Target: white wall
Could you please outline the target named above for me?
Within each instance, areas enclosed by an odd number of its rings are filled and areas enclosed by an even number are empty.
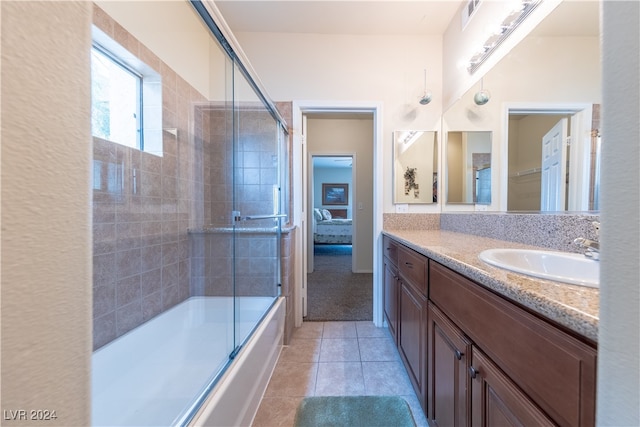
[[[602,119],[603,125],[601,222],[601,273],[597,402],[597,426],[640,426],[640,271],[640,130],[638,123],[640,112],[640,3],[636,1],[605,2],[603,6],[603,98]]]
[[[92,317],[91,286],[92,280],[89,170],[91,158],[90,107],[90,45],[91,2],[10,2],[2,1],[1,5],[2,21],[2,193],[1,232],[2,248],[1,371],[3,419],[6,425],[86,426],[90,424],[90,386]],[[7,422],[5,412],[21,410],[55,410],[57,419],[48,421],[31,420],[27,411],[25,422]]]
[[[237,33],[236,36],[271,97],[276,100],[335,102],[338,107],[341,102],[383,102],[383,148],[384,158],[382,187],[383,211],[393,212],[392,195],[392,134],[394,130],[418,129],[423,130],[440,130],[442,82],[441,66],[442,50],[442,39],[438,36],[290,34],[277,33]],[[424,72],[427,68],[427,85],[433,93],[433,101],[424,107],[417,103],[424,90]],[[436,212],[439,205],[410,205],[410,211]]]

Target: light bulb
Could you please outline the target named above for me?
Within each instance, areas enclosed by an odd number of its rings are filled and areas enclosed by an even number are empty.
[[[419,101],[420,104],[422,105],[426,105],[430,103],[432,99],[432,94],[430,91],[426,91]]]
[[[474,103],[477,105],[481,106],[487,104],[490,99],[490,94],[487,90],[481,89],[481,90],[477,92],[474,96]]]

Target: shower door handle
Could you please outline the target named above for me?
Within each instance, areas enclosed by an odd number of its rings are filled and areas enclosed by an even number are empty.
[[[236,217],[237,222],[238,221],[243,220],[252,220],[271,219],[284,218],[288,216],[285,214],[269,214],[267,215],[253,215],[242,217]]]

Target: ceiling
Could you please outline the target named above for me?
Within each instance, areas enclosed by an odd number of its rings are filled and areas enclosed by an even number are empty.
[[[214,0],[216,4],[233,32],[270,32],[295,33],[379,35],[390,34],[435,35],[443,34],[454,16],[456,15],[462,0],[430,0],[426,1],[382,0],[321,0]]]
[[[353,161],[351,156],[313,156],[313,164],[314,168],[327,168],[331,169],[338,168],[351,168]]]
[[[266,32],[295,33],[377,35],[394,34],[417,35],[443,35],[452,19],[457,18],[462,0],[291,0],[214,0],[216,4],[233,32]],[[599,0],[572,0],[562,2],[554,12],[532,33],[539,36],[591,36],[599,34]]]

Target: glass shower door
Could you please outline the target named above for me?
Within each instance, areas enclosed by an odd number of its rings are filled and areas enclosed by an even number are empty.
[[[280,180],[281,170],[279,125],[246,78],[241,68],[235,65],[233,75],[234,106],[233,121],[233,165],[233,229],[233,273],[234,311],[236,352],[278,296],[280,289],[280,261],[281,207]]]

